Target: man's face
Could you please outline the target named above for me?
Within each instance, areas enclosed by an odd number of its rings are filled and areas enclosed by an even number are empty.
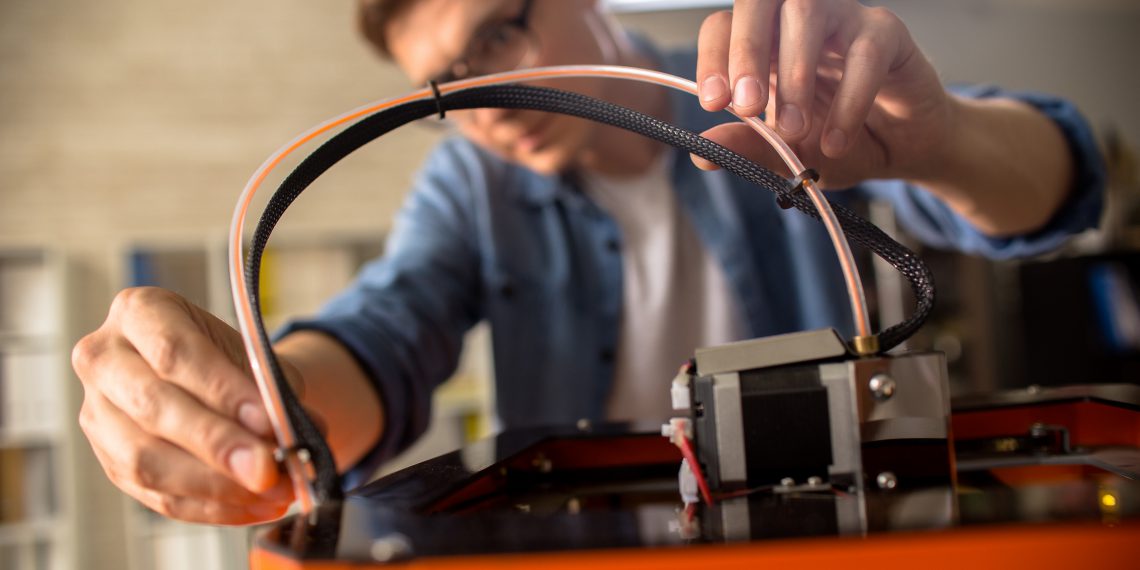
[[[425,85],[428,80],[450,71],[454,62],[469,53],[473,38],[487,28],[516,18],[523,10],[524,0],[419,0],[411,4],[390,21],[385,32],[393,58],[415,85]],[[542,173],[556,173],[566,168],[589,147],[597,129],[595,123],[562,115],[524,110],[476,109],[449,112],[465,137],[507,159]],[[534,41],[533,57],[526,62],[528,66],[605,63],[612,63],[612,49],[602,30],[603,24],[592,0],[533,0],[526,26]],[[594,79],[561,79],[549,85],[604,98],[602,81]]]

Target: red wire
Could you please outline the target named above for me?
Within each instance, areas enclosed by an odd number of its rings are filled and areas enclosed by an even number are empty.
[[[684,457],[688,462],[690,468],[695,477],[701,494],[708,505],[713,504],[711,493],[703,474],[700,469],[696,456],[687,437],[683,434],[678,434],[679,446]]]

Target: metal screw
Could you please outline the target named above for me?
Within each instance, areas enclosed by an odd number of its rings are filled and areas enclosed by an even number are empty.
[[[585,418],[577,420],[576,426],[578,430],[583,431],[589,431],[591,428],[591,421]]]
[[[890,399],[896,391],[896,382],[888,374],[879,373],[871,377],[868,386],[873,395],[876,400],[883,401]]]
[[[532,464],[538,469],[540,473],[550,473],[553,468],[552,461],[540,453],[538,456],[533,459]]]
[[[818,486],[822,485],[822,479],[817,476],[812,476],[807,479],[807,484],[810,486]]]
[[[780,480],[780,485],[786,487],[790,487],[794,485],[795,483],[794,479],[789,477],[785,477]]]
[[[879,488],[885,490],[891,490],[896,488],[898,484],[898,480],[895,474],[889,471],[885,471],[877,475],[876,482]]]
[[[412,547],[408,538],[401,534],[395,533],[377,539],[372,542],[370,549],[370,553],[374,560],[381,562],[389,562],[397,560],[409,558],[412,553]]]

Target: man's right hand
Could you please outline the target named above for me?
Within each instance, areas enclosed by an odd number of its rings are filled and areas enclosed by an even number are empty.
[[[72,354],[73,365],[86,390],[79,421],[108,477],[123,491],[163,515],[187,521],[229,525],[261,523],[282,516],[293,499],[289,478],[279,475],[272,453],[274,447],[269,420],[250,372],[238,331],[174,293],[156,288],[137,288],[121,291],[112,304],[107,320],[99,329],[80,340]]]

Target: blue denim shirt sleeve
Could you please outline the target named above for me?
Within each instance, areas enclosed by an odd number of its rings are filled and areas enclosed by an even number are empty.
[[[872,196],[888,200],[894,204],[900,224],[923,242],[935,247],[958,250],[995,259],[1005,259],[1038,255],[1057,248],[1075,233],[1097,226],[1103,208],[1106,173],[1104,162],[1089,125],[1072,104],[1061,99],[1037,93],[1009,92],[990,86],[955,88],[951,90],[965,96],[978,98],[995,97],[1009,97],[1029,104],[1054,121],[1064,135],[1074,161],[1074,182],[1067,200],[1049,222],[1038,230],[1025,235],[997,238],[985,235],[935,197],[915,186],[899,181],[871,181],[860,186],[860,190]]]
[[[373,382],[384,403],[384,433],[379,443],[344,476],[347,489],[363,483],[385,460],[408,446],[425,431],[429,421],[432,390],[451,375],[457,365],[464,332],[480,319],[478,261],[472,224],[471,185],[467,179],[473,163],[462,156],[468,149],[462,145],[444,143],[431,154],[418,176],[388,238],[385,255],[365,266],[350,286],[324,306],[317,318],[291,322],[277,336],[301,330],[316,330],[332,336],[348,348]]]

